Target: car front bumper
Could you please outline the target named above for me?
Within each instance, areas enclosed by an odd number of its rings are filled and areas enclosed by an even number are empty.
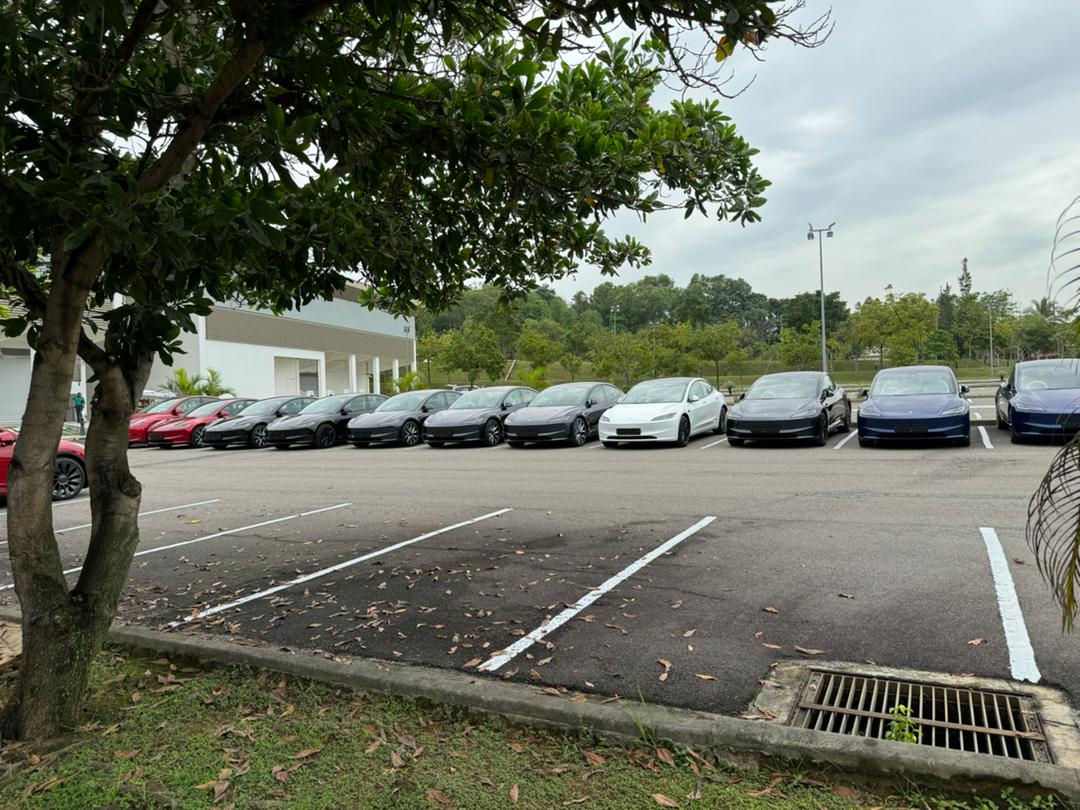
[[[431,427],[425,425],[423,431],[423,438],[425,442],[430,441],[449,442],[480,441],[483,435],[483,425],[472,425],[445,427],[441,426]]]
[[[293,429],[282,431],[276,431],[271,429],[266,431],[266,444],[273,445],[313,444],[315,437],[314,431],[310,429]]]
[[[1080,431],[1080,414],[1074,413],[1059,413],[1024,411],[1012,410],[1012,429],[1016,435],[1026,437],[1069,438]]]
[[[505,436],[508,441],[532,442],[567,441],[570,437],[570,424],[555,424],[520,426],[507,424],[505,428]]]
[[[186,444],[190,443],[191,437],[191,431],[162,431],[150,430],[146,436],[146,441],[149,446],[170,446],[178,444]]]
[[[606,423],[602,421],[599,428],[599,436],[601,441],[610,442],[673,442],[678,440],[679,416],[668,420],[637,423]]]
[[[151,426],[140,426],[136,427],[129,427],[128,436],[129,444],[143,444],[147,442],[147,436]]]
[[[729,437],[758,440],[779,440],[812,438],[818,435],[820,420],[818,416],[780,420],[744,419],[729,417],[726,426],[726,435]]]
[[[227,446],[235,444],[247,444],[250,439],[250,431],[239,429],[224,431],[212,431],[208,430],[204,432],[203,439],[204,445],[215,446]]]
[[[383,427],[365,428],[349,428],[347,433],[349,442],[391,442],[399,440],[400,436],[400,429],[394,426],[381,426]]]
[[[858,418],[858,434],[861,439],[884,440],[936,439],[955,439],[964,438],[970,435],[970,419],[967,413],[956,415],[905,419],[893,417],[867,417],[859,413]]]

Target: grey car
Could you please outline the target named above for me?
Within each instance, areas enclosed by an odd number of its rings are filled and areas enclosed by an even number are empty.
[[[848,432],[851,424],[851,406],[845,391],[827,373],[812,371],[772,373],[759,377],[727,413],[726,430],[729,446],[741,446],[746,440],[811,439],[817,446],[825,446],[832,429]]]
[[[402,392],[382,402],[375,411],[355,417],[347,425],[347,439],[358,448],[365,447],[374,442],[395,442],[407,447],[415,446],[421,441],[422,427],[430,416],[446,409],[463,395],[458,392],[441,389]]]
[[[218,449],[225,449],[231,446],[241,446],[261,448],[266,446],[266,434],[268,424],[284,416],[295,414],[314,401],[313,397],[290,395],[262,399],[250,405],[233,418],[213,423],[206,427],[203,437],[203,445]]]
[[[506,442],[512,447],[520,447],[528,443],[568,442],[580,447],[597,434],[600,417],[623,396],[623,391],[605,382],[587,381],[561,384],[549,387],[538,394],[528,406],[508,415],[504,425]]]
[[[509,414],[531,403],[537,393],[534,389],[522,386],[495,386],[469,392],[463,395],[445,410],[430,416],[423,426],[423,439],[430,447],[441,447],[448,442],[481,442],[493,447],[503,441],[503,422]]]
[[[312,402],[297,414],[279,419],[268,426],[266,436],[267,444],[278,449],[286,449],[295,445],[307,445],[319,448],[329,448],[346,438],[346,425],[353,417],[373,411],[388,398],[379,394],[362,394],[350,393],[324,397]]]

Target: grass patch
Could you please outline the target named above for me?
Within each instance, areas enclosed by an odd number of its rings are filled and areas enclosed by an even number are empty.
[[[38,744],[9,744],[0,749],[0,807],[96,808],[101,807],[176,808],[548,808],[571,807],[625,809],[669,806],[711,808],[905,808],[909,807],[992,808],[1000,805],[934,798],[909,784],[891,794],[879,788],[853,787],[850,780],[801,771],[739,771],[716,765],[708,755],[663,742],[622,747],[605,744],[583,734],[558,734],[506,726],[494,720],[471,720],[461,711],[407,699],[352,691],[240,668],[206,668],[106,651],[96,663],[83,725],[69,737]],[[1010,810],[1059,806],[1043,798],[1039,804],[999,804]],[[14,684],[13,672],[0,676],[0,700]]]

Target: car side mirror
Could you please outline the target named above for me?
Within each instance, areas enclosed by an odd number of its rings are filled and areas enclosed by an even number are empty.
[[[865,399],[869,397],[869,389],[865,388],[860,391],[860,392],[859,396],[864,399]]]
[[[6,447],[14,444],[16,440],[11,434],[0,435],[0,447]]]
[[[426,413],[427,413],[431,411],[431,407],[428,405],[423,405],[421,408],[421,412]]]
[[[969,387],[965,385],[961,385],[959,390],[961,395],[965,395],[970,393],[970,389]]]
[[[509,410],[510,406],[507,402],[503,402],[500,406],[501,410]]]
[[[745,392],[740,394],[737,401],[741,402],[742,401],[746,398],[746,394]]]
[[[687,400],[689,403],[693,403],[699,401],[699,397],[695,395],[690,395]]]

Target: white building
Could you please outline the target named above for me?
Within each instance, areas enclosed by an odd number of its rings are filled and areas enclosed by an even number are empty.
[[[276,316],[267,311],[230,304],[219,304],[209,316],[196,318],[197,333],[182,335],[184,354],[175,355],[172,368],[155,361],[147,388],[159,390],[178,367],[192,375],[205,373],[212,368],[221,373],[224,383],[239,395],[258,397],[309,392],[319,395],[350,392],[382,392],[382,388],[408,368],[416,368],[415,327],[412,318],[399,318],[382,311],[368,309],[357,301],[358,289],[349,287],[331,301],[316,301],[301,309]],[[11,339],[0,336],[0,424],[21,422],[29,387],[32,355],[24,338]],[[82,390],[89,401],[93,386],[87,384],[91,371],[77,360],[71,391]]]

